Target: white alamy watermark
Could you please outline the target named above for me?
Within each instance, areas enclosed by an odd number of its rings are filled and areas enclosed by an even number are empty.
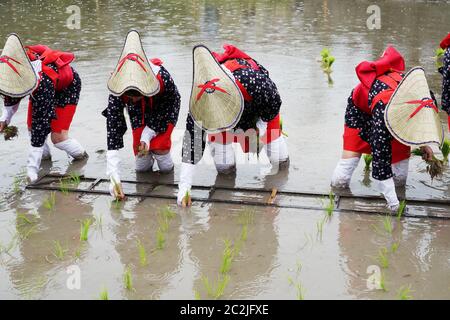
[[[381,10],[379,6],[377,5],[370,5],[367,9],[367,14],[371,15],[367,18],[366,23],[368,29],[371,30],[377,30],[381,29]]]
[[[366,273],[370,275],[367,279],[366,281],[366,285],[369,290],[378,290],[382,289],[382,283],[381,285],[382,277],[382,273],[380,267],[376,265],[371,265],[367,267]]]
[[[66,273],[70,276],[67,278],[66,285],[69,290],[80,290],[81,288],[81,270],[79,266],[77,265],[72,265],[66,268]]]
[[[79,6],[75,5],[70,6],[66,8],[66,13],[70,15],[66,21],[66,27],[71,30],[77,30],[81,29],[81,10]]]

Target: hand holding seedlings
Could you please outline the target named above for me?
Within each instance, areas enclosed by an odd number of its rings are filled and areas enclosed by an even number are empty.
[[[142,157],[148,155],[149,153],[149,149],[146,143],[143,142],[142,141],[138,147],[138,157]]]
[[[444,169],[444,161],[436,158],[431,148],[427,146],[417,149],[413,150],[412,153],[413,154],[417,156],[421,156],[425,161],[427,164],[427,171],[430,175],[432,180],[436,177],[442,176]]]
[[[117,183],[114,178],[111,178],[112,182],[114,186],[114,196],[117,201],[121,201],[125,200],[125,195],[124,195],[121,183]]]
[[[182,201],[182,207],[184,208],[193,206],[192,205],[192,201],[191,196],[189,191],[186,191],[186,193]]]

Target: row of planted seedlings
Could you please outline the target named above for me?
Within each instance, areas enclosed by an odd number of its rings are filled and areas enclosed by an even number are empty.
[[[216,279],[210,279],[206,276],[202,275],[201,280],[204,289],[208,299],[219,299],[223,296],[230,281],[230,275],[229,275],[236,257],[240,254],[242,249],[248,238],[249,230],[254,221],[254,211],[252,210],[245,209],[238,215],[238,224],[241,228],[239,237],[233,241],[226,239],[223,241],[224,247],[222,254],[221,261]],[[201,300],[202,298],[199,290],[194,290],[194,296],[196,300]]]
[[[176,212],[167,206],[160,209],[157,217],[158,225],[157,230],[155,234],[154,247],[150,252],[150,255],[154,255],[165,248],[170,226],[171,221],[176,217]],[[142,240],[138,239],[136,243],[137,252],[139,257],[139,263],[141,268],[148,267],[149,261],[147,250]],[[130,265],[126,266],[122,277],[123,281],[123,287],[129,292],[135,292],[136,290],[133,284],[133,280],[132,269]],[[99,296],[99,300],[109,300],[109,295],[106,287],[104,287],[101,292]]]

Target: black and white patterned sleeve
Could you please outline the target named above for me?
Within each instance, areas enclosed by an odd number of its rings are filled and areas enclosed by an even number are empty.
[[[197,164],[202,158],[205,150],[207,134],[203,129],[196,125],[191,115],[188,114],[186,125],[186,129],[185,134],[183,139],[182,156],[182,160],[184,163]]]
[[[382,181],[393,177],[392,166],[392,140],[393,138],[386,126],[384,119],[384,114],[386,105],[380,101],[375,106],[372,111],[372,116],[370,134],[369,143],[372,150],[373,161],[372,166],[373,170],[372,175],[374,179]]]
[[[108,107],[101,114],[106,117],[107,133],[107,142],[108,150],[118,150],[124,147],[123,137],[127,129],[126,120],[124,114],[124,108],[125,106],[120,97],[110,95],[109,100]]]
[[[38,87],[32,94],[30,98],[32,105],[31,137],[31,145],[34,147],[41,147],[43,146],[48,135],[51,131],[51,120],[56,119],[55,104],[55,88],[50,78],[43,73]]]
[[[444,56],[444,60],[442,72],[443,76],[442,97],[442,108],[450,117],[450,48],[447,48],[446,52]]]
[[[345,116],[345,123],[347,127],[360,130],[360,137],[365,141],[369,141],[370,127],[370,115],[364,112],[355,105],[353,99],[353,91],[349,96]]]
[[[177,122],[180,109],[181,100],[179,92],[169,72],[162,66],[159,72],[164,86],[163,92],[154,97],[154,105],[156,109],[146,123],[151,129],[158,133],[162,133],[166,131],[169,123],[173,124],[175,126]]]

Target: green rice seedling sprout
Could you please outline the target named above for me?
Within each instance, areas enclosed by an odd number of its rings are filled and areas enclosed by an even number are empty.
[[[53,211],[54,208],[56,203],[56,194],[55,192],[51,192],[49,196],[45,199],[43,204],[46,209],[50,211]]]
[[[60,242],[59,240],[53,242],[53,255],[59,260],[63,260],[68,250],[64,248],[63,247]]]
[[[36,230],[38,226],[36,225],[34,225],[27,228],[19,229],[18,231],[18,235],[21,240],[25,240],[29,238]]]
[[[146,250],[144,246],[140,240],[138,240],[137,243],[138,250],[139,252],[140,262],[141,266],[146,267],[148,263]]]
[[[295,286],[296,288],[296,294],[297,300],[305,300],[305,290],[303,286],[299,281]]]
[[[247,240],[248,236],[248,225],[243,225],[241,230],[240,241],[244,241],[243,242]]]
[[[69,190],[69,186],[68,183],[66,179],[60,179],[60,190],[64,195],[68,195],[69,193],[68,188]]]
[[[69,176],[71,184],[76,186],[80,184],[81,182],[81,177],[79,173],[73,172],[75,173],[71,173]]]
[[[382,221],[385,232],[391,235],[393,232],[393,226],[392,217],[389,215],[385,215],[387,216],[383,217]]]
[[[450,146],[450,140],[446,139],[445,139],[443,144],[440,149],[443,155],[443,159],[444,163],[448,163],[449,162]]]
[[[217,281],[214,283],[210,283],[208,278],[206,277],[202,277],[202,281],[205,288],[209,297],[216,299],[218,299],[222,297],[230,279],[229,275],[218,275]]]
[[[130,266],[125,269],[125,271],[123,276],[124,286],[128,291],[134,291],[132,278]]]
[[[164,248],[166,240],[165,232],[161,228],[158,228],[156,235],[156,248],[159,250],[165,249]]]
[[[90,218],[88,218],[82,221],[81,220],[80,235],[80,240],[83,241],[87,241],[88,239],[89,228],[90,228],[92,222]]]
[[[199,292],[196,290],[194,290],[194,299],[197,300],[201,300],[201,296]]]
[[[373,156],[370,154],[364,154],[363,159],[364,159],[365,167],[365,172],[369,172],[370,171],[370,167],[373,160]]]
[[[436,66],[438,70],[439,69],[443,67],[443,59],[445,52],[445,50],[439,47],[435,52],[436,54],[435,58],[436,62]]]
[[[160,227],[161,231],[165,233],[168,232],[169,228],[169,219],[165,216],[163,214],[159,214],[158,217],[159,229]]]
[[[414,297],[410,294],[412,293],[410,284],[409,286],[403,286],[398,290],[397,297],[400,300],[412,300],[413,298]]]
[[[106,288],[103,288],[101,292],[99,297],[101,301],[102,300],[109,300],[109,298],[108,293]]]
[[[20,178],[18,177],[14,177],[13,190],[14,194],[18,194],[21,193],[22,189],[21,191],[21,184],[22,182]]]
[[[332,71],[331,67],[335,61],[335,57],[331,55],[331,53],[329,49],[325,48],[321,51],[321,56],[322,68],[325,73],[330,74]]]
[[[281,116],[280,117],[280,130],[283,136],[284,135],[285,137],[289,137],[283,129],[283,120]]]
[[[388,289],[386,283],[385,272],[382,271],[380,275],[380,289],[384,291],[384,292],[388,292]]]
[[[27,225],[31,225],[35,223],[35,221],[32,221],[23,213],[17,215],[18,225],[21,226]]]
[[[167,206],[160,209],[160,213],[161,213],[163,217],[167,218],[169,221],[175,218],[176,216],[176,212],[172,210],[169,206]]]
[[[381,264],[380,265],[383,269],[387,269],[389,266],[389,260],[387,254],[388,254],[388,250],[384,247],[378,251],[377,261]]]
[[[317,235],[320,240],[322,240],[323,236],[323,230],[324,224],[326,220],[326,217],[324,217],[324,218],[316,222],[318,223],[316,223],[317,229]]]
[[[394,242],[391,246],[390,252],[392,253],[396,253],[400,245],[398,242]]]
[[[328,217],[331,218],[335,209],[335,196],[330,190],[328,201],[325,207],[325,211],[326,211]]]
[[[406,200],[402,200],[400,203],[397,213],[397,220],[400,221],[401,217],[404,215],[406,208],[407,203]]]
[[[234,247],[233,249],[231,243],[228,239],[223,242],[225,243],[225,247],[222,256],[222,261],[220,269],[220,273],[222,274],[226,274],[230,271],[231,267],[234,257],[235,252],[234,251]]]

